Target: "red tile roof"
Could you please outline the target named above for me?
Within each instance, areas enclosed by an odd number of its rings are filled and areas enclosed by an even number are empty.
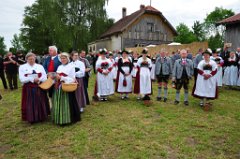
[[[131,24],[139,17],[145,13],[148,13],[160,15],[169,26],[171,28],[175,35],[177,35],[177,33],[175,29],[174,28],[162,14],[160,11],[151,6],[146,6],[146,7],[135,12],[130,15],[127,16],[123,18],[118,21],[104,33],[100,36],[101,39],[119,33],[123,32],[123,30]]]
[[[219,24],[229,24],[236,23],[240,23],[240,13],[239,13],[235,15],[225,19],[218,22],[216,23]]]

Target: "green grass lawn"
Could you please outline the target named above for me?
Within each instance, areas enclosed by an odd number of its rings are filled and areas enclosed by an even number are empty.
[[[21,99],[21,89],[14,91],[4,91],[0,85],[3,99],[0,103],[0,158],[89,158],[107,158],[105,159],[116,158],[124,159],[133,158],[151,158],[155,159],[164,158],[168,158],[172,159],[177,158],[214,158],[218,159],[225,158],[240,158],[240,91],[225,89],[220,89],[220,99],[214,101],[214,106],[212,112],[204,112],[198,105],[200,100],[190,97],[190,105],[186,107],[182,102],[177,106],[173,105],[175,92],[171,87],[169,90],[169,101],[166,103],[156,101],[157,86],[154,82],[154,94],[152,97],[153,104],[149,107],[144,106],[142,101],[137,101],[135,95],[131,95],[129,101],[121,101],[118,94],[110,97],[108,102],[93,102],[86,109],[82,117],[82,121],[73,125],[62,127],[52,124],[50,120],[47,122],[31,125],[21,121],[20,103]],[[90,96],[92,96],[95,77],[91,77],[89,92]]]

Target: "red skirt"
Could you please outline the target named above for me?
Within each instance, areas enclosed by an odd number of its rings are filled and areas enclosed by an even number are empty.
[[[49,100],[48,102],[47,92],[39,88],[37,84],[29,83],[27,83],[23,85],[22,94],[21,111],[22,109],[22,119],[23,121],[27,121],[31,123],[41,122],[47,119],[47,118],[50,113]]]

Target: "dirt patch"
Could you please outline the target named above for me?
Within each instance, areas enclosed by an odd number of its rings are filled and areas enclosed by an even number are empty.
[[[197,145],[198,144],[197,140],[192,137],[187,137],[186,142],[188,145],[193,146]]]
[[[168,159],[177,159],[178,158],[178,154],[177,150],[173,148],[170,146],[167,147],[168,155]]]
[[[11,145],[5,144],[7,145],[1,145],[0,148],[0,159],[3,158],[4,158],[4,153],[5,153],[11,149]]]

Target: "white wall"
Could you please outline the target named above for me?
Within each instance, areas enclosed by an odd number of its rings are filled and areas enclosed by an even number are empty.
[[[114,50],[121,50],[122,49],[121,46],[121,35],[115,36],[114,34],[111,38],[111,48],[109,49]]]

